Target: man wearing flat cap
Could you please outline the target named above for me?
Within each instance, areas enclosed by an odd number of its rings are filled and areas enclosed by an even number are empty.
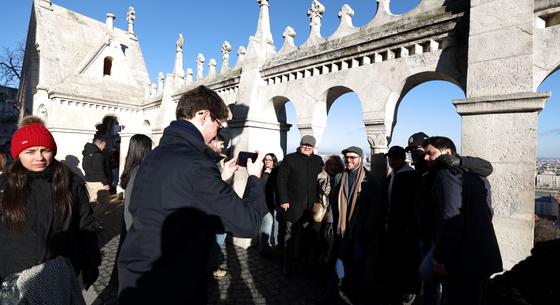
[[[334,197],[332,201],[333,215],[336,226],[337,248],[336,274],[343,294],[352,300],[356,300],[363,293],[362,289],[363,285],[362,279],[366,255],[366,248],[372,232],[375,223],[370,221],[372,208],[376,203],[377,183],[375,179],[363,165],[363,150],[355,145],[342,150],[345,165],[345,169],[343,173],[337,175],[335,179]]]
[[[317,198],[317,176],[321,172],[323,164],[322,158],[314,154],[314,148],[316,144],[315,138],[310,135],[306,135],[301,138],[300,145],[297,152],[286,155],[279,167],[277,179],[277,194],[280,205],[285,226],[284,243],[285,247],[283,272],[287,277],[291,274],[293,263],[298,257],[301,251],[301,242],[303,229],[310,220],[310,211],[313,204]]]

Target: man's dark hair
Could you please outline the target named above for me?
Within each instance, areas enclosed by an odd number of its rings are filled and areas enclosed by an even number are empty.
[[[220,120],[226,120],[228,116],[228,109],[221,97],[211,89],[201,85],[198,87],[188,91],[182,95],[178,102],[176,110],[176,119],[192,119],[199,110],[209,110],[213,118]]]
[[[225,137],[222,135],[218,133],[212,140],[213,141],[218,141],[225,142]]]
[[[104,142],[106,142],[103,136],[104,135],[99,134],[95,134],[93,138],[93,141],[92,142],[96,144]]]
[[[453,155],[456,155],[456,147],[452,140],[446,137],[438,136],[434,136],[424,140],[423,145],[422,143],[423,148],[425,148],[429,145],[431,145],[437,149],[439,150],[450,149]]]

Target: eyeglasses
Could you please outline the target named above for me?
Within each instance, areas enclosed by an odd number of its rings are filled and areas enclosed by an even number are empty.
[[[264,161],[273,161],[273,159],[269,158],[264,158]]]
[[[220,130],[225,127],[225,125],[224,127],[225,122],[222,122],[216,118],[210,113],[210,116],[211,120],[216,122],[217,124],[218,122],[218,130]]]

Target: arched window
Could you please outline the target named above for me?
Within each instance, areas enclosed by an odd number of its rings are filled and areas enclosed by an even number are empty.
[[[104,77],[106,75],[111,75],[112,65],[112,61],[114,60],[110,57],[106,57],[104,60],[104,64],[103,73]]]

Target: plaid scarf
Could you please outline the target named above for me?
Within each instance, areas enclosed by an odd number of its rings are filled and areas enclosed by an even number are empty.
[[[347,187],[348,175],[347,171],[343,172],[342,177],[340,183],[340,190],[338,196],[338,202],[339,216],[337,228],[337,234],[344,235],[348,223],[352,217],[355,207],[358,195],[361,191],[361,184],[364,178],[365,174],[365,170],[363,166],[359,166],[357,176],[353,184],[352,190]],[[348,201],[350,197],[350,210],[347,214]],[[350,193],[352,194],[347,194],[346,192]]]

